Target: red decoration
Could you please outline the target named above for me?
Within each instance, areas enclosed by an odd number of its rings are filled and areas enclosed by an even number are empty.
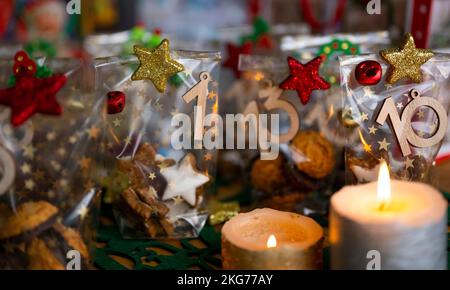
[[[108,101],[107,111],[108,109],[108,114],[116,114],[120,113],[124,110],[126,102],[126,96],[123,92],[119,91],[112,91],[107,94]]]
[[[8,27],[9,22],[13,14],[14,10],[14,4],[15,4],[13,0],[0,0],[0,8],[1,6],[0,13],[0,36],[2,36],[6,31]]]
[[[416,48],[427,48],[429,40],[431,23],[432,13],[433,0],[415,0],[407,2],[413,2],[412,12],[410,21],[411,25],[410,29],[413,36],[415,40]],[[410,3],[407,4],[411,5]]]
[[[266,49],[272,49],[274,45],[272,39],[269,34],[263,34],[259,39],[257,43],[258,47],[260,47]]]
[[[15,61],[13,68],[13,72],[16,77],[19,76],[32,76],[36,73],[37,67],[35,62],[28,57],[27,53],[23,51],[19,51],[18,54],[17,52],[14,59]]]
[[[238,79],[240,76],[240,72],[238,68],[239,62],[239,57],[242,53],[242,55],[247,55],[251,54],[252,50],[252,44],[249,42],[247,42],[241,46],[237,46],[233,44],[227,44],[228,59],[224,62],[223,66],[232,69],[235,74],[235,75]]]
[[[17,53],[15,57],[14,72],[16,79],[15,86],[10,88],[0,90],[0,104],[11,107],[11,123],[15,126],[20,126],[36,113],[40,113],[50,115],[61,115],[63,110],[56,99],[56,94],[66,83],[66,76],[62,75],[56,75],[46,78],[37,78],[33,76],[36,71],[36,64],[22,51]]]
[[[358,83],[365,86],[369,86],[378,84],[382,77],[382,69],[381,65],[377,61],[369,60],[368,61],[364,61],[360,63],[356,66],[355,72],[355,76]]]
[[[345,10],[346,5],[348,0],[340,0],[338,1],[335,13],[334,18],[330,21],[323,23],[317,20],[313,13],[312,8],[312,4],[311,6],[310,0],[299,0],[300,7],[304,18],[308,23],[314,31],[323,31],[327,28],[334,28],[339,22],[343,17]]]
[[[304,65],[298,61],[294,58],[288,56],[288,62],[290,70],[291,75],[284,81],[280,84],[280,88],[284,90],[296,90],[298,94],[303,105],[305,105],[309,102],[311,94],[313,90],[325,90],[330,88],[330,84],[325,81],[319,74],[319,68],[322,62],[322,57],[317,57]]]

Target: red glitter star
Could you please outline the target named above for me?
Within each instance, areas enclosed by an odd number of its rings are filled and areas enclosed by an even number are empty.
[[[11,123],[16,127],[21,125],[36,113],[40,113],[50,115],[62,115],[62,108],[56,100],[56,93],[66,84],[66,77],[63,75],[56,75],[48,78],[38,78],[31,76],[18,76],[14,87],[0,90],[0,104],[11,107]]]
[[[15,77],[15,86],[10,88],[0,90],[0,105],[11,106],[11,123],[16,127],[21,125],[29,119],[33,114],[38,113],[53,115],[62,115],[62,108],[56,100],[56,93],[66,84],[66,77],[63,75],[57,75],[45,78],[37,78],[34,76],[37,70],[36,63],[23,51],[19,51],[15,56],[13,70]]]
[[[238,68],[239,62],[239,57],[242,53],[242,55],[247,55],[251,54],[252,50],[252,45],[250,42],[246,42],[241,46],[237,46],[233,44],[227,44],[227,48],[228,56],[227,60],[223,63],[223,66],[232,69],[235,74],[235,75],[238,79],[240,76],[240,72]]]
[[[322,61],[322,57],[317,57],[304,65],[298,61],[294,58],[288,56],[288,63],[290,70],[291,75],[284,81],[280,84],[280,88],[284,90],[296,90],[298,94],[303,105],[305,105],[309,102],[311,94],[313,90],[325,90],[330,88],[330,84],[320,77],[319,72],[319,68]]]

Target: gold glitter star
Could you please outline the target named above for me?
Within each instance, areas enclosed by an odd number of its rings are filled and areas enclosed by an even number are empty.
[[[379,149],[380,151],[383,150],[388,151],[388,146],[389,148],[390,143],[388,143],[386,139],[385,137],[382,141],[378,141],[379,145]]]
[[[408,78],[419,84],[422,80],[421,66],[433,57],[433,51],[426,49],[417,49],[413,37],[411,33],[407,33],[400,48],[382,50],[380,53],[381,57],[392,66],[389,69],[386,82],[390,84],[393,84],[402,79]]]
[[[134,81],[147,79],[151,81],[159,92],[163,93],[166,89],[167,81],[170,77],[184,70],[184,66],[171,58],[169,48],[169,41],[165,38],[158,47],[153,50],[150,50],[144,47],[138,45],[134,46],[134,51],[140,63],[139,67],[134,73],[131,78]]]
[[[23,150],[24,151],[23,155],[26,157],[31,159],[34,158],[34,154],[36,150],[33,146],[33,145],[29,144],[31,145],[26,146]]]
[[[374,126],[372,124],[372,127],[369,127],[369,133],[375,135],[377,130],[379,130]]]
[[[405,161],[405,167],[406,169],[413,168],[414,168],[414,164],[413,166],[414,159],[410,159],[408,156]]]
[[[94,126],[89,129],[88,130],[88,134],[90,139],[97,139],[99,135],[100,131],[100,129]]]

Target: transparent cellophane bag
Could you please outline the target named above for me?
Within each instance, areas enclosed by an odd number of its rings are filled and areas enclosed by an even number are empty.
[[[423,79],[421,83],[415,83],[409,80],[402,80],[394,84],[389,84],[384,80],[389,66],[377,53],[358,56],[345,56],[340,58],[342,96],[343,100],[344,118],[349,126],[355,128],[355,132],[347,136],[347,144],[345,148],[346,180],[348,184],[364,183],[377,180],[381,162],[384,161],[388,164],[392,178],[413,181],[432,183],[430,170],[434,165],[434,161],[444,139],[432,146],[416,147],[408,142],[406,147],[411,150],[410,154],[401,150],[397,137],[401,138],[402,133],[406,135],[409,129],[403,126],[409,119],[412,130],[411,134],[425,141],[434,136],[441,130],[447,130],[447,118],[450,102],[448,97],[450,88],[449,84],[450,54],[435,54],[434,57],[421,66],[421,70]],[[360,85],[355,78],[355,69],[358,64],[367,60],[374,60],[381,64],[383,77],[377,85],[371,86]],[[430,98],[441,104],[445,119],[440,119],[431,107],[415,105],[417,97],[424,98]],[[384,101],[391,97],[395,107],[383,125],[376,122]],[[396,113],[400,121],[400,132],[395,132],[390,118],[395,118]],[[414,106],[415,110],[406,110],[407,106]]]
[[[346,136],[355,131],[351,128],[344,126],[341,118],[342,114],[342,102],[340,86],[340,70],[338,57],[342,55],[357,55],[363,53],[368,53],[378,51],[390,44],[389,33],[384,31],[356,34],[344,33],[325,35],[309,35],[287,36],[282,39],[281,49],[286,56],[293,56],[304,64],[316,57],[321,55],[323,59],[320,69],[320,74],[332,87],[327,90],[315,91],[309,105],[305,116],[303,120],[305,125],[320,131],[326,138],[334,144],[339,157],[339,161],[338,168],[343,168],[343,162],[342,153],[343,147],[346,143]]]
[[[251,92],[242,91],[241,96],[243,106],[240,113],[248,112],[249,108],[256,102],[259,114],[279,114],[279,128],[278,133],[280,137],[279,154],[275,160],[262,160],[259,150],[246,150],[246,164],[252,191],[257,200],[257,206],[265,206],[277,209],[304,212],[306,197],[314,192],[322,195],[331,191],[334,177],[335,160],[336,156],[333,148],[333,144],[316,129],[306,125],[305,118],[312,105],[302,105],[296,91],[282,91],[278,85],[289,76],[290,70],[285,57],[249,56],[240,56],[240,68],[247,77],[248,84],[247,88],[254,88]],[[269,100],[278,105],[274,107],[269,104]],[[310,98],[315,99],[314,92]],[[294,130],[298,124],[298,130]],[[284,137],[288,138],[283,141]]]
[[[0,204],[0,269],[37,269],[41,270],[90,268],[95,247],[95,233],[100,201],[96,174],[100,172],[97,164],[101,164],[97,158],[100,145],[101,132],[99,111],[103,107],[102,100],[93,99],[94,95],[85,89],[81,61],[73,59],[43,59],[36,60],[38,66],[44,66],[53,71],[54,75],[63,74],[67,77],[66,85],[56,94],[56,101],[64,108],[61,116],[53,116],[37,113],[17,128],[11,125],[11,108],[0,105],[0,149],[1,153],[0,168],[1,189]],[[14,63],[12,59],[0,60],[0,87],[3,89],[11,87],[11,79]],[[74,264],[67,266],[70,260],[75,257]]]
[[[108,176],[103,183],[107,190],[106,201],[113,205],[116,221],[124,238],[138,238],[149,239],[197,237],[207,220],[206,202],[209,195],[213,193],[216,165],[216,150],[173,147],[171,134],[178,128],[178,124],[172,124],[172,119],[179,114],[184,114],[190,118],[193,130],[196,100],[190,103],[184,102],[183,95],[199,82],[200,73],[209,73],[210,77],[205,115],[218,112],[218,81],[220,54],[182,51],[172,52],[172,58],[184,66],[184,71],[175,76],[181,81],[175,84],[169,81],[165,93],[159,93],[150,81],[131,81],[131,76],[138,66],[139,62],[135,56],[96,59],[97,96],[105,98],[109,91],[122,91],[126,96],[126,106],[121,113],[113,115],[105,115],[106,131],[106,150],[105,165],[108,171]],[[189,130],[189,138],[193,139],[194,133]]]

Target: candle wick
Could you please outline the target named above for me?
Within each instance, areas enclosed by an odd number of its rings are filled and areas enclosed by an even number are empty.
[[[388,204],[385,202],[381,202],[378,208],[379,211],[383,211],[387,210]]]

